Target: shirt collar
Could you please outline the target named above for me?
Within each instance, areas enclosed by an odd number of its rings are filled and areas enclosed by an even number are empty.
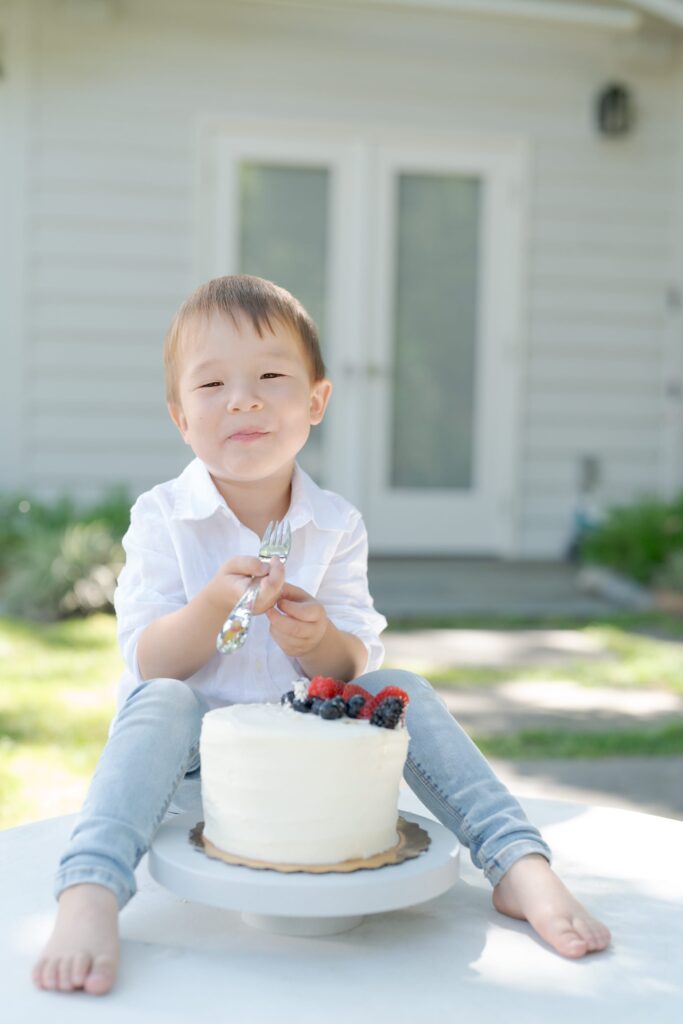
[[[208,518],[220,509],[224,509],[228,516],[238,525],[242,525],[215,485],[205,465],[199,458],[195,458],[178,477],[173,513],[174,519],[199,520]],[[293,530],[312,521],[321,529],[338,530],[345,526],[347,518],[334,495],[320,488],[296,462],[292,482],[291,504],[287,517]]]

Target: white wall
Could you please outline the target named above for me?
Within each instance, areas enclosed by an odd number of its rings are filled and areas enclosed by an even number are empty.
[[[197,0],[141,0],[113,7],[112,20],[75,15],[50,0],[27,0],[33,11],[27,97],[28,172],[23,215],[26,231],[22,413],[26,427],[22,466],[27,484],[45,489],[75,488],[84,494],[125,478],[135,492],[174,473],[186,462],[187,450],[176,440],[164,406],[160,368],[162,335],[178,303],[194,285],[195,160],[198,123],[207,115],[325,119],[329,122],[458,133],[522,135],[531,142],[533,177],[529,199],[529,265],[522,362],[524,385],[517,520],[520,555],[553,556],[565,544],[580,455],[591,452],[603,460],[607,500],[626,500],[647,490],[670,486],[676,460],[663,386],[664,367],[680,325],[666,303],[667,290],[678,280],[675,210],[680,187],[681,73],[654,69],[625,73],[637,97],[640,125],[629,139],[605,142],[592,129],[591,106],[597,87],[621,70],[612,35],[601,31],[393,10],[343,11]]]

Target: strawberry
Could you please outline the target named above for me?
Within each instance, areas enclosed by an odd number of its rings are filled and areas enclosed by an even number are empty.
[[[344,686],[341,696],[347,703],[353,696],[360,695],[367,701],[372,700],[372,695],[364,689],[356,684],[349,683]]]
[[[325,700],[342,695],[345,684],[330,677],[315,676],[311,681],[308,688],[308,697],[312,698],[316,697]]]

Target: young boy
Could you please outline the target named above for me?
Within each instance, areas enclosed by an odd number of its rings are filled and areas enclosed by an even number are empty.
[[[257,277],[235,276],[215,279],[195,291],[181,307],[166,337],[165,356],[168,406],[172,419],[196,457],[178,478],[153,488],[136,501],[124,542],[127,558],[115,595],[119,639],[126,667],[119,691],[119,708],[77,824],[62,857],[54,886],[59,909],[54,930],[32,974],[39,988],[104,994],[113,986],[118,964],[118,912],[135,892],[134,869],[148,848],[184,775],[199,770],[198,746],[202,715],[210,708],[230,703],[277,701],[296,676],[319,674],[359,682],[372,693],[394,683],[410,693],[407,721],[411,739],[404,777],[423,802],[469,848],[471,858],[493,884],[493,905],[502,913],[525,920],[562,955],[575,958],[607,947],[610,932],[578,903],[551,869],[549,847],[426,681],[405,671],[378,671],[384,651],[378,637],[387,621],[375,610],[367,588],[367,535],[359,512],[340,496],[320,489],[294,462],[314,426],[322,421],[331,394],[314,324],[299,302],[283,289]],[[248,643],[226,658],[216,653],[216,633],[252,575],[262,578]],[[292,546],[286,571],[277,559],[264,566],[254,554],[268,521],[287,516],[292,529]]]

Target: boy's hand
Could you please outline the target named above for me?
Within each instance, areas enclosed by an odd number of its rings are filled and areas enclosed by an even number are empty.
[[[278,558],[273,558],[268,564],[253,556],[237,556],[228,560],[219,570],[206,588],[206,596],[214,607],[222,614],[226,616],[245,591],[252,577],[258,577],[260,581],[259,593],[253,610],[253,614],[260,614],[271,608],[279,598],[283,588],[285,571],[284,566]]]
[[[276,608],[270,608],[266,613],[270,623],[270,632],[276,642],[288,657],[299,657],[308,653],[320,644],[328,628],[329,620],[323,606],[304,590],[288,583],[284,583]]]

